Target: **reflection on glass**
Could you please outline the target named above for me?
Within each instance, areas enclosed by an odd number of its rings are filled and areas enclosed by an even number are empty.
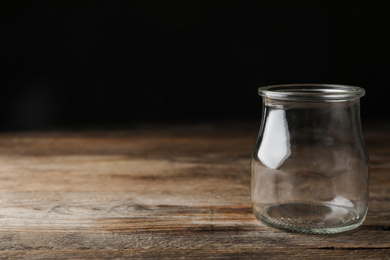
[[[267,119],[264,130],[263,139],[260,145],[258,152],[258,157],[261,162],[267,167],[272,169],[276,169],[289,157],[291,153],[290,144],[290,136],[286,116],[286,112],[283,110],[271,110]]]

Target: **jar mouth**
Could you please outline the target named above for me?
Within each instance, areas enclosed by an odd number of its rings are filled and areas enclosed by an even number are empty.
[[[365,95],[365,91],[362,87],[353,86],[330,84],[286,84],[284,85],[276,85],[261,87],[258,90],[259,95],[263,97],[277,100],[298,101],[305,101],[328,102],[346,101],[360,98]]]

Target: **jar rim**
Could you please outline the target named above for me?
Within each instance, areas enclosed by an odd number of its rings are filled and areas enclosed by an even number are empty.
[[[332,84],[284,84],[280,85],[273,85],[261,87],[257,90],[260,96],[268,98],[277,100],[306,101],[329,102],[346,101],[360,98],[365,95],[365,91],[363,88],[355,86]]]

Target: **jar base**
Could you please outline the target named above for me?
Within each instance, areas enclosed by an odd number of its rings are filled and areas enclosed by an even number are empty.
[[[267,225],[280,229],[297,232],[316,234],[329,234],[342,232],[354,229],[361,225],[365,216],[360,216],[357,211],[351,208],[327,204],[317,204],[292,202],[290,203],[278,204],[265,207],[261,213],[257,214],[255,209],[255,214],[257,218]]]

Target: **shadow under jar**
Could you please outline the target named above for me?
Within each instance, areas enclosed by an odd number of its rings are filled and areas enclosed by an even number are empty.
[[[357,87],[337,85],[303,84],[295,85],[278,85],[259,88],[259,94],[263,99],[263,115],[259,133],[252,156],[251,197],[253,211],[256,217],[269,226],[291,231],[322,234],[343,232],[360,226],[366,217],[368,206],[368,186],[369,178],[368,155],[362,132],[360,118],[360,99],[365,93],[364,89]]]

